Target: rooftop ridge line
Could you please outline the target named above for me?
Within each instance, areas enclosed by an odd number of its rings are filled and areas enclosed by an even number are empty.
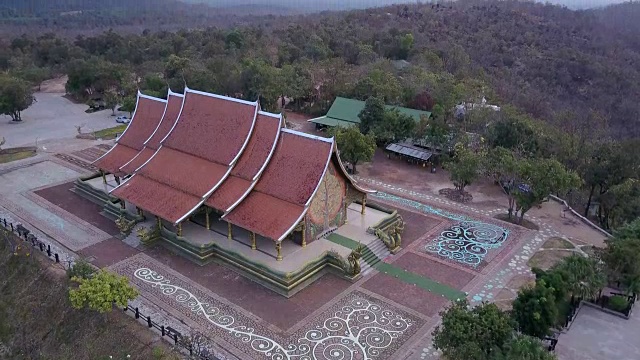
[[[159,143],[161,147],[164,142],[170,135],[173,131],[180,120],[186,100],[187,96],[186,97],[187,92],[187,88],[185,86],[185,90],[181,107],[176,120],[169,131],[167,133],[163,139],[159,142]]]
[[[258,102],[253,102],[246,100],[239,99],[227,96],[212,93],[191,89],[186,86],[185,87],[185,95],[188,91],[189,92],[200,95],[212,97],[224,100],[228,100],[236,102],[247,105],[253,105]]]
[[[152,137],[153,137],[160,127],[162,123],[165,119],[165,116],[167,112],[169,101],[168,101],[170,96],[172,92],[171,89],[168,89],[167,101],[165,107],[165,109],[162,116],[160,121],[154,130],[148,138],[144,141],[143,145],[143,149]],[[127,165],[128,163],[124,165],[121,168]]]
[[[229,176],[232,170],[236,165],[238,160],[245,150],[254,131],[259,109],[260,107],[257,101],[251,104],[255,105],[255,110],[250,130],[242,146],[230,164],[227,164],[227,171],[219,181],[208,191],[201,197],[201,199],[195,207],[178,219],[177,223],[181,222],[195,211],[206,202],[207,199],[212,195],[214,191],[218,189],[222,184]],[[217,162],[209,161],[215,163]]]
[[[233,167],[236,163],[245,150],[247,145],[248,145],[249,141],[252,136],[255,129],[255,126],[259,110],[259,104],[260,103],[256,102],[254,104],[256,108],[254,114],[251,127],[249,130],[248,136],[246,138],[242,146],[236,155],[232,160],[228,166]]]
[[[262,174],[268,165],[274,153],[280,139],[280,130],[277,130],[275,138],[272,147],[264,163],[252,180],[250,185],[243,195],[225,210],[223,215],[220,217],[222,218],[232,211],[236,207],[248,196],[255,187]],[[283,120],[281,115],[279,118],[279,129],[281,128]]]
[[[175,92],[173,92],[169,87],[168,89],[168,95],[171,95],[179,97],[184,97],[184,94],[179,93]]]
[[[159,98],[154,97],[149,95],[144,94],[138,90],[138,96],[143,98],[155,101],[162,102],[167,102],[167,100]]]
[[[218,182],[218,183],[214,185],[212,189],[203,196],[202,196],[200,201],[189,211],[178,219],[175,224],[177,224],[183,221],[191,215],[195,211],[204,204],[204,203],[211,195],[215,190],[219,188],[222,184],[228,177],[233,167],[234,166],[229,166],[226,173],[223,176]]]
[[[282,117],[282,113],[276,114],[277,113],[266,112],[268,111],[259,110],[258,114],[276,118],[281,117]]]
[[[281,130],[277,130],[276,133],[275,139],[269,154],[268,155],[264,163],[252,180],[252,181],[256,181],[260,176],[266,168],[270,161],[279,141],[280,131]],[[282,128],[283,121],[283,117],[281,113],[279,119],[279,129],[280,129]]]
[[[282,128],[281,131],[284,132],[312,139],[330,143],[334,143],[334,137],[328,138],[323,137],[306,133],[292,129]]]

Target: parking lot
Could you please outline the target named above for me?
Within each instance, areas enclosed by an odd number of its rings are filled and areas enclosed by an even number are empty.
[[[82,132],[89,132],[111,127],[118,125],[111,113],[111,109],[88,114],[84,111],[89,107],[84,104],[76,104],[65,98],[63,93],[38,92],[34,94],[36,100],[33,105],[22,113],[23,122],[12,122],[10,117],[0,115],[0,138],[4,137],[6,141],[4,148],[20,146],[35,146],[37,141],[39,146],[51,140],[73,138],[77,135],[76,126],[83,125]],[[118,113],[118,115],[130,115],[127,113]]]

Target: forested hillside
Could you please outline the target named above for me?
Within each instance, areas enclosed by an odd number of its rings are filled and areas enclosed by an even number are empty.
[[[214,8],[200,4],[189,4],[176,0],[108,0],[4,0],[0,5],[0,34],[15,34],[52,31],[64,36],[74,36],[91,31],[95,33],[111,28],[117,28],[121,31],[132,32],[140,32],[145,29],[156,30],[174,30],[182,28],[190,28],[212,26],[229,26],[235,24],[241,16],[271,14],[263,8]]]
[[[635,17],[640,4],[625,4],[602,10],[574,11],[556,6],[525,2],[465,0],[447,5],[418,4],[302,16],[245,18],[246,25],[233,28],[201,26],[186,13],[159,13],[172,24],[189,23],[179,31],[153,31],[155,18],[141,19],[138,33],[121,32],[120,26],[96,36],[79,36],[73,40],[51,34],[40,36],[25,35],[0,43],[0,70],[35,83],[44,77],[68,73],[67,92],[83,100],[102,95],[110,105],[121,103],[131,104],[137,88],[157,96],[165,96],[167,87],[180,92],[186,84],[192,88],[254,100],[259,97],[265,110],[279,111],[279,99],[283,96],[293,100],[287,109],[317,115],[324,114],[337,95],[361,99],[377,97],[388,103],[432,111],[435,119],[447,127],[465,131],[476,131],[491,140],[494,145],[545,158],[554,157],[568,168],[579,173],[584,182],[583,190],[572,193],[579,207],[587,208],[595,201],[600,202],[599,221],[608,228],[640,214],[640,200],[639,171],[638,141],[640,134],[640,33],[632,27],[623,29],[616,24]],[[476,111],[462,118],[454,116],[454,106],[462,102],[479,102],[483,98],[503,109],[499,112]],[[424,133],[410,134],[419,139]],[[632,196],[638,201],[624,201]]]

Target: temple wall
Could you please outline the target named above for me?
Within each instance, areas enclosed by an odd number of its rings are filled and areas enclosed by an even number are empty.
[[[337,158],[333,157],[328,167],[326,175],[323,179],[319,189],[311,203],[309,210],[305,218],[305,222],[307,231],[306,238],[308,244],[326,231],[344,225],[347,217],[347,207],[355,200],[361,198],[363,193],[355,189],[342,172],[337,163]]]

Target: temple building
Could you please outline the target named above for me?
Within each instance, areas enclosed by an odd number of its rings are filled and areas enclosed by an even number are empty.
[[[316,136],[285,128],[282,115],[262,111],[258,103],[198,91],[186,88],[184,94],[169,93],[166,100],[150,97],[139,93],[135,112],[129,125],[110,150],[93,163],[101,173],[78,180],[75,190],[104,205],[105,213],[115,217],[125,235],[138,225],[137,236],[145,242],[157,241],[201,264],[214,260],[221,260],[239,269],[244,274],[285,295],[292,295],[296,287],[317,277],[325,267],[336,267],[336,253],[346,258],[351,249],[341,249],[322,237],[336,231],[359,232],[368,240],[376,239],[367,228],[396,219],[394,212],[367,207],[367,194],[374,192],[362,187],[348,175],[340,160],[334,139]]]

